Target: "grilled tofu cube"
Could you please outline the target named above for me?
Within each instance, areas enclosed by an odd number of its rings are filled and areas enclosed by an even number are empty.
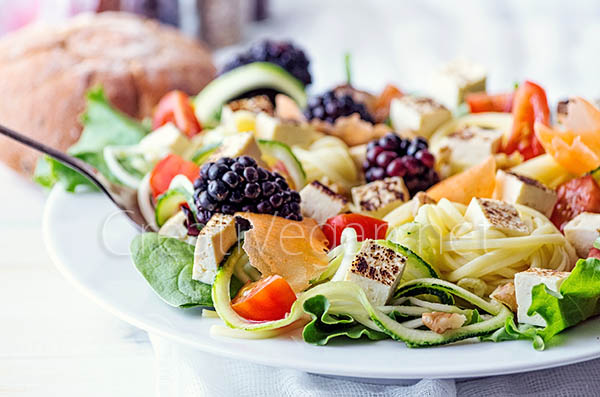
[[[189,139],[183,134],[172,123],[168,123],[146,135],[139,143],[139,147],[146,157],[153,160],[159,159],[170,153],[181,155],[190,147],[191,143]]]
[[[282,142],[290,146],[297,146],[306,147],[312,143],[315,138],[316,132],[314,128],[309,124],[290,120],[282,120],[271,116],[265,113],[259,113],[256,118],[256,125],[255,129],[257,138],[277,141]]]
[[[302,215],[306,217],[312,218],[320,225],[324,224],[329,218],[344,212],[348,211],[348,203],[345,197],[336,193],[325,185],[317,181],[313,181],[302,189],[299,193],[301,197],[301,207]]]
[[[475,227],[492,228],[502,232],[510,236],[517,236],[526,235],[530,233],[528,226],[524,223],[515,206],[511,204],[502,201],[491,199],[473,198],[470,203],[465,213],[465,218],[473,223]]]
[[[390,248],[380,245],[373,240],[367,240],[363,244],[360,250],[350,265],[343,279],[343,280],[352,282],[360,286],[365,292],[370,302],[376,306],[380,306],[385,305],[393,293],[401,278],[407,258],[399,254]]]
[[[537,285],[542,284],[546,285],[552,292],[558,292],[562,283],[570,274],[569,272],[562,272],[546,269],[532,268],[522,272],[517,273],[514,280],[516,293],[517,311],[518,322],[542,327],[546,325],[545,321],[538,313],[533,316],[526,315],[532,303],[532,288]]]
[[[449,109],[454,109],[464,102],[466,94],[476,92],[481,92],[486,90],[486,72],[483,67],[463,59],[458,59],[444,65],[435,72],[430,81],[431,87],[430,89],[433,97]]]
[[[585,259],[588,255],[590,250],[593,246],[594,241],[600,236],[600,214],[585,212],[578,215],[566,224],[563,230],[566,238],[575,248],[578,256]]]
[[[515,173],[498,170],[496,176],[496,183],[494,195],[495,199],[501,200],[509,203],[526,205],[540,212],[549,218],[558,199],[557,193],[540,182],[534,179],[521,175]]]
[[[411,96],[404,96],[400,98],[393,99],[390,108],[390,117],[393,127],[397,131],[410,130],[415,134],[429,138],[436,129],[452,117],[450,111],[442,105],[430,98]]]
[[[188,235],[188,229],[185,224],[187,218],[185,214],[181,211],[179,211],[165,222],[159,229],[158,234],[165,236],[179,239],[193,245],[197,244],[196,243],[196,237]]]
[[[220,214],[214,214],[198,235],[194,253],[194,261],[192,279],[200,281],[209,284],[213,283],[218,268],[221,262],[229,250],[237,241],[237,230],[235,216]]]
[[[440,147],[447,151],[446,157],[450,167],[450,173],[455,174],[463,171],[482,162],[491,155],[497,153],[500,147],[502,140],[503,132],[499,130],[482,128],[477,126],[467,126],[444,137],[440,143]]]
[[[390,177],[375,181],[364,185],[352,188],[352,196],[354,204],[359,211],[371,216],[378,217],[382,217],[392,210],[410,199],[409,193],[401,177]]]
[[[223,157],[229,157],[233,158],[245,155],[251,157],[256,160],[259,165],[264,167],[265,165],[261,160],[261,152],[255,139],[253,134],[250,132],[244,132],[226,137],[221,144],[210,156],[206,162],[214,162]]]

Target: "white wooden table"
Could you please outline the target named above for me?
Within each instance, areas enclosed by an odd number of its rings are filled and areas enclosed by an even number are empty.
[[[600,92],[600,60],[598,48],[600,5],[592,0],[567,5],[561,1],[509,1],[487,2],[476,1],[446,2],[436,1],[398,2],[375,0],[369,2],[340,0],[291,2],[273,1],[274,18],[247,31],[247,41],[262,37],[294,38],[307,49],[313,62],[314,90],[319,91],[345,79],[342,58],[344,51],[352,52],[355,81],[359,86],[378,89],[391,80],[408,89],[420,89],[426,84],[428,72],[440,62],[462,55],[487,65],[490,71],[490,87],[497,90],[507,89],[514,82],[527,77],[542,82],[552,100],[571,94],[597,96]],[[54,269],[43,245],[40,226],[45,193],[0,165],[0,395],[15,396],[148,396],[154,394],[153,353],[146,334],[104,312],[70,286]],[[217,55],[219,59],[228,54],[228,50]]]

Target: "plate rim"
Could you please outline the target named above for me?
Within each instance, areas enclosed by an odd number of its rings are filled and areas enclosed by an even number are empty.
[[[558,357],[553,360],[544,361],[543,363],[530,365],[526,367],[512,366],[502,363],[491,368],[483,367],[465,373],[465,369],[445,368],[442,370],[432,366],[433,375],[425,376],[420,372],[412,372],[408,367],[400,377],[396,372],[382,370],[378,375],[354,371],[349,367],[340,371],[339,366],[328,364],[324,361],[318,362],[311,362],[310,366],[303,360],[299,363],[279,358],[268,357],[264,358],[245,355],[241,352],[237,353],[229,349],[219,347],[219,343],[198,343],[155,326],[126,312],[104,299],[89,288],[71,272],[52,243],[52,229],[50,220],[53,208],[61,204],[61,196],[72,194],[65,191],[58,184],[50,192],[44,207],[42,219],[42,236],[47,251],[52,262],[62,276],[81,293],[104,310],[122,320],[149,333],[155,334],[172,341],[210,354],[272,367],[294,369],[310,373],[329,376],[338,376],[364,380],[391,379],[404,380],[425,379],[459,379],[476,378],[530,372],[565,366],[600,358],[600,351],[583,354],[566,359]],[[213,342],[222,339],[218,337],[210,340]]]

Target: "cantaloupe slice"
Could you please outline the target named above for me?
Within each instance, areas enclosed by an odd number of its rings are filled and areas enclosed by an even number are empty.
[[[427,195],[438,201],[443,198],[456,202],[468,205],[473,197],[486,198],[491,198],[494,192],[496,167],[494,156],[490,156],[480,164],[470,168],[458,174],[452,176],[436,184],[427,191]]]

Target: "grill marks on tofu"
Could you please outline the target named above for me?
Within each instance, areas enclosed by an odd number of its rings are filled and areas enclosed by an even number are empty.
[[[390,248],[384,247],[371,240],[365,242],[357,257],[352,262],[350,270],[353,273],[390,287],[395,284],[399,274],[403,270],[406,258],[400,255]]]
[[[306,217],[312,218],[320,224],[323,224],[330,218],[348,210],[348,203],[346,198],[336,193],[325,185],[317,181],[314,181],[303,188],[299,193],[301,197],[301,207],[302,215]]]
[[[375,181],[362,186],[356,187],[352,189],[353,200],[355,204],[361,212],[371,213],[375,216],[381,216],[407,201],[410,197],[409,193],[401,177],[389,177],[381,180]]]

